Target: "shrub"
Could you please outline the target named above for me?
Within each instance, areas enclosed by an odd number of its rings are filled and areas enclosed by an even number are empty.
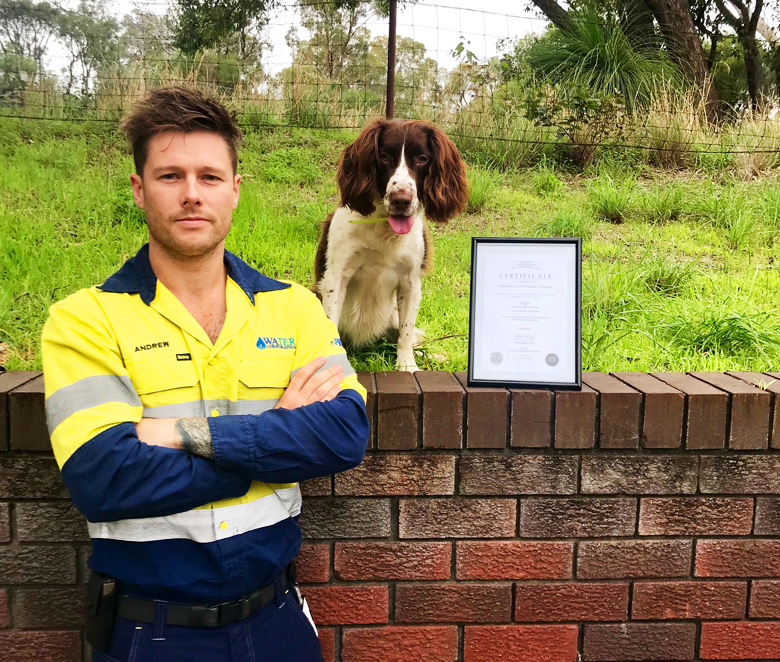
[[[594,234],[595,226],[594,220],[590,214],[578,207],[564,207],[555,212],[550,218],[537,225],[537,236],[566,237],[581,237],[584,242],[590,240]]]
[[[633,181],[625,180],[618,185],[608,174],[587,185],[590,204],[597,217],[612,223],[622,223],[630,210],[633,197]]]
[[[501,173],[494,170],[485,170],[473,168],[468,172],[469,188],[469,201],[467,211],[474,212],[482,208],[491,197],[496,189],[502,181],[502,177]]]

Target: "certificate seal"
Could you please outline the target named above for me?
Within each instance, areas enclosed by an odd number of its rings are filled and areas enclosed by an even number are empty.
[[[545,359],[546,363],[550,366],[556,366],[559,362],[559,358],[556,354],[552,353],[551,353],[547,355]]]
[[[490,354],[490,360],[494,365],[498,365],[502,363],[503,361],[503,355],[499,352],[494,352]]]

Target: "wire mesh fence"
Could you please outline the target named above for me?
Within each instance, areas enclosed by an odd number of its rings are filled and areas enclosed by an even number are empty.
[[[371,118],[384,115],[387,108],[388,46],[387,19],[366,2],[336,10],[330,1],[305,0],[280,5],[216,45],[188,55],[182,45],[180,5],[175,2],[120,2],[116,0],[89,0],[71,8],[26,4],[41,11],[8,12],[24,2],[1,0],[0,12],[0,118],[116,122],[148,88],[169,84],[191,85],[219,98],[235,111],[243,128],[290,127],[357,130]],[[622,83],[620,70],[606,72],[619,82],[610,82],[604,72],[612,63],[572,50],[555,70],[533,70],[534,45],[544,41],[547,20],[535,15],[427,2],[402,6],[397,27],[394,102],[395,117],[436,121],[465,149],[499,165],[528,165],[558,149],[585,166],[598,150],[614,149],[665,166],[729,163],[753,173],[780,165],[780,114],[769,83],[763,103],[755,109],[744,99],[724,106],[715,123],[703,90],[660,68],[641,81],[641,89]],[[607,50],[616,25],[592,17],[578,20]]]

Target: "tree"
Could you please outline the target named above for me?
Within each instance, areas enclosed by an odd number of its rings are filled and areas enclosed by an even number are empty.
[[[42,78],[44,73],[43,60],[51,37],[57,33],[62,10],[45,2],[35,3],[30,0],[0,0],[0,48],[4,54],[34,61],[36,63],[37,77]]]
[[[756,3],[751,10],[751,0],[714,0],[725,22],[733,28],[744,51],[745,67],[748,89],[750,96],[752,109],[756,110],[760,102],[760,94],[762,82],[762,69],[760,53],[756,36],[758,24],[764,5],[764,0],[752,0]]]
[[[258,31],[268,22],[268,13],[277,6],[279,0],[175,0],[177,5],[174,22],[174,45],[185,54],[191,56],[208,49],[222,49],[227,53],[236,47],[238,57],[242,63],[259,58],[263,42],[257,37]]]
[[[70,61],[67,71],[68,77],[66,93],[70,94],[77,78],[75,71],[76,64],[80,65],[81,93],[87,95],[90,90],[92,78],[100,66],[116,62],[119,56],[118,41],[119,27],[115,19],[106,15],[103,5],[97,0],[81,0],[76,11],[64,11],[60,17],[59,34],[70,56]]]

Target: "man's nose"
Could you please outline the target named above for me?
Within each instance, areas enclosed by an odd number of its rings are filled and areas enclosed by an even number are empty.
[[[196,177],[187,177],[185,180],[185,184],[182,193],[182,203],[185,205],[189,204],[194,205],[198,205],[201,203],[200,198],[200,193]]]

